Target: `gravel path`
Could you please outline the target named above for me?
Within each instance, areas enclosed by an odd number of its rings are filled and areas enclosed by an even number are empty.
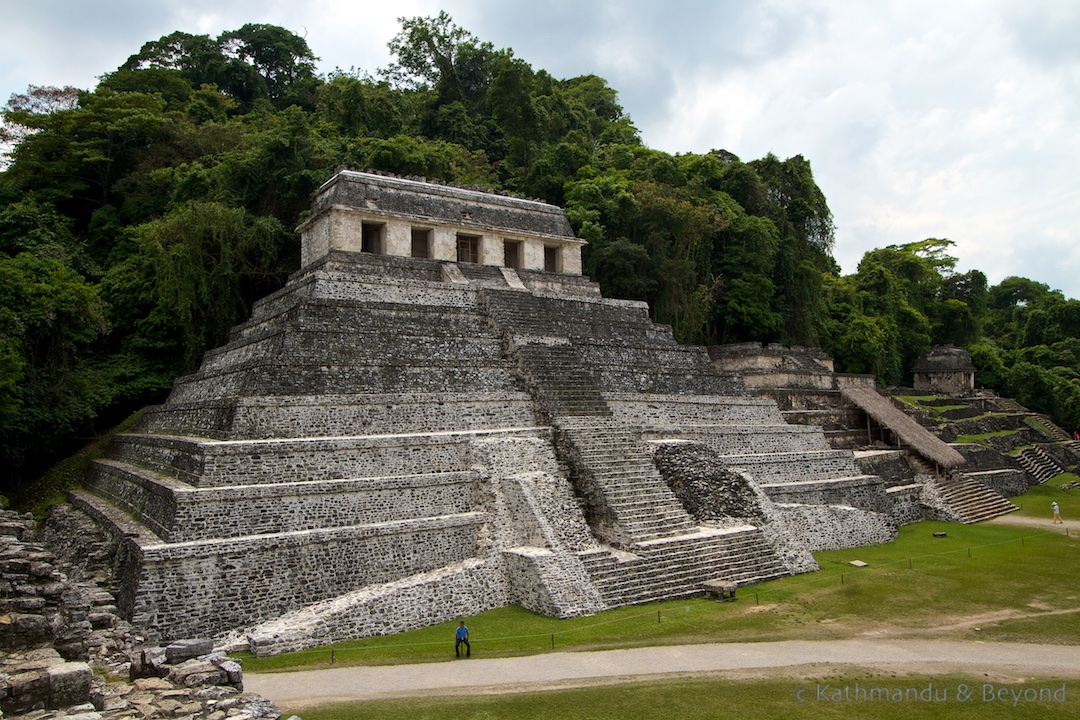
[[[466,660],[412,665],[337,668],[272,674],[244,674],[245,689],[267,697],[279,706],[293,709],[329,702],[440,694],[477,694],[507,692],[527,692],[555,686],[685,673],[718,673],[756,669],[810,667],[824,665],[852,665],[931,674],[939,672],[988,672],[1080,678],[1080,646],[916,640],[842,640],[684,645],[588,652],[560,652],[526,657]]]

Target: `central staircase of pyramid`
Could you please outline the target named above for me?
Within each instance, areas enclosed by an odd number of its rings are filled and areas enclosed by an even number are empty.
[[[703,349],[678,346],[667,327],[653,324],[643,303],[546,297],[541,294],[488,288],[481,294],[494,325],[500,330],[543,416],[555,428],[558,457],[568,466],[591,528],[603,544],[578,553],[605,600],[614,606],[698,594],[704,581],[721,578],[744,585],[790,573],[758,528],[748,525],[722,529],[698,526],[662,478],[653,461],[653,450],[646,438],[649,421],[638,413],[624,411],[627,402],[609,402],[609,398],[664,402],[668,398],[739,394],[738,378],[715,371]]]

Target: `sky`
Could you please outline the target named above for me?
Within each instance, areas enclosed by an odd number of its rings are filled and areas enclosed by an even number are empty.
[[[808,159],[837,226],[834,254],[844,273],[853,273],[866,250],[935,237],[953,240],[958,271],[981,269],[993,285],[1010,275],[1024,276],[1080,299],[1080,4],[1074,0],[471,0],[289,0],[104,0],[35,0],[5,8],[5,41],[0,50],[0,102],[32,85],[71,85],[87,89],[150,41],[177,30],[214,36],[250,22],[277,24],[305,37],[323,72],[354,68],[372,73],[392,61],[386,45],[399,29],[398,17],[432,16],[445,9],[459,26],[560,79],[593,73],[609,81],[647,146],[674,154],[726,149],[746,161],[772,153],[783,159],[799,154]]]

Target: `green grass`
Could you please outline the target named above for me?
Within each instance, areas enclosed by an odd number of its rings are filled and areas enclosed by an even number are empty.
[[[967,434],[957,436],[953,442],[963,444],[979,444],[990,448],[990,444],[986,441],[990,438],[1007,436],[1016,434],[1019,430],[1012,429],[1010,430],[1005,430],[979,434]]]
[[[898,395],[892,396],[907,404],[915,406],[932,406],[933,403],[946,400],[946,396],[942,395],[928,394],[930,395]]]
[[[880,720],[935,719],[981,720],[999,714],[1009,718],[1038,720],[1080,717],[1080,684],[1074,679],[1057,678],[1006,682],[993,678],[958,675],[896,675],[858,669],[847,674],[805,679],[728,680],[713,678],[686,678],[516,694],[389,700],[327,705],[302,710],[304,720],[353,720],[361,717],[382,720],[419,720],[439,718],[539,720],[563,719],[578,720],[715,720],[719,718],[791,718],[796,713],[801,720],[872,717]],[[990,685],[989,698],[983,693],[986,684]],[[1004,702],[995,693],[1005,690]],[[1015,691],[1021,699],[1018,703],[1010,691]]]
[[[927,522],[901,528],[897,540],[883,545],[816,553],[822,570],[741,589],[737,602],[721,603],[694,598],[612,610],[592,617],[557,621],[512,606],[467,617],[472,633],[474,657],[508,657],[560,651],[708,642],[854,638],[869,635],[983,641],[1074,643],[1080,630],[1080,589],[1074,580],[1080,573],[1080,539],[1048,526],[1045,530],[994,524],[967,525]],[[1013,718],[1080,718],[1080,684],[1077,680],[950,675],[915,675],[847,666],[818,671],[753,671],[740,677],[684,677],[522,693],[473,696],[451,693],[444,696],[334,704],[284,711],[284,717],[296,711],[304,720],[466,718],[530,720],[536,718],[667,720],[730,717],[821,719],[859,717],[890,718],[983,718],[998,712]],[[432,628],[270,658],[243,658],[249,673],[329,665],[331,653],[338,664],[377,664],[452,661],[454,621]],[[854,691],[854,687],[921,692],[931,685],[939,701],[829,700],[837,688]],[[1064,475],[1020,498],[1026,508],[1057,498],[1066,513],[1080,494],[1057,487],[1077,477]],[[995,690],[1044,691],[1043,701],[1013,703],[982,698],[983,684],[992,683]],[[1044,697],[1066,685],[1065,703]],[[973,693],[966,702],[956,699],[962,685]],[[852,559],[869,563],[864,569],[850,565]]]
[[[929,412],[938,412],[942,410],[957,409],[968,406],[964,404],[940,404],[946,402],[950,399],[943,395],[924,395],[920,396],[896,395],[897,399],[907,404]]]
[[[1063,484],[1080,481],[1080,476],[1070,473],[1064,473],[1050,479],[1044,484],[1033,486],[1023,495],[1012,499],[1014,503],[1020,505],[1021,509],[1014,514],[1029,517],[1046,518],[1048,525],[1052,517],[1051,503],[1055,501],[1059,503],[1063,519],[1080,519],[1080,490],[1067,490],[1060,488]]]
[[[949,637],[956,639],[1004,638],[1054,642],[1080,637],[1080,614],[1050,615],[1052,611],[1080,608],[1080,590],[1074,580],[1080,573],[1080,538],[1054,531],[999,525],[926,522],[901,528],[898,540],[884,545],[816,553],[822,570],[741,589],[736,603],[719,603],[698,598],[622,608],[589,617],[562,620],[545,617],[516,607],[496,609],[467,618],[476,656],[505,657],[568,650],[583,650],[706,642],[852,638],[871,632],[888,632],[890,636]],[[454,622],[392,636],[339,643],[330,647],[266,658],[243,657],[246,670],[260,672],[316,666],[335,664],[395,664],[452,660]],[[988,616],[1005,610],[1018,619],[982,623],[979,630],[959,624],[966,618]],[[850,566],[852,559],[869,563],[865,569]],[[933,532],[946,532],[945,538],[934,538]]]
[[[939,425],[955,421],[951,419],[943,417],[944,412],[968,408],[968,404],[960,403],[937,404],[947,400],[946,396],[936,395],[915,396],[903,395],[893,396],[900,401],[932,416]],[[984,413],[976,417],[985,417],[991,413]],[[963,418],[969,420],[974,418]]]

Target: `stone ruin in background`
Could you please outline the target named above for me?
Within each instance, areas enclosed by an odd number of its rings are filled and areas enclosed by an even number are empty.
[[[618,606],[697,594],[705,581],[720,579],[742,585],[817,568],[810,551],[888,541],[899,524],[922,518],[921,483],[890,483],[860,469],[850,449],[833,449],[819,426],[787,424],[775,399],[750,395],[738,372],[721,370],[704,348],[678,345],[667,327],[651,322],[646,303],[606,299],[581,270],[581,247],[561,209],[544,203],[409,179],[342,170],[319,189],[302,234],[302,267],[281,290],[261,300],[224,347],[207,352],[199,372],[179,379],[165,404],[147,409],[135,431],[116,437],[72,500],[117,542],[118,604],[125,618],[163,640],[214,634],[263,654],[420,627],[510,604],[562,618]]]

